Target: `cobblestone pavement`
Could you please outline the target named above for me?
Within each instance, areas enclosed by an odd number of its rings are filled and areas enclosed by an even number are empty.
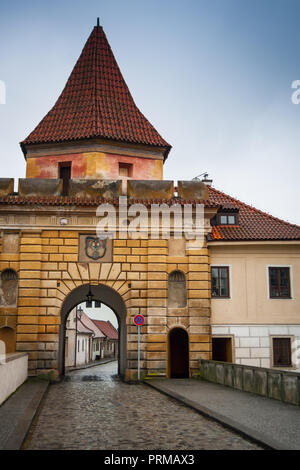
[[[112,450],[173,450],[232,449],[245,450],[260,449],[260,447],[246,440],[237,434],[206,418],[174,400],[165,396],[145,385],[131,385],[121,382],[116,375],[117,366],[115,362],[70,373],[63,382],[50,386],[39,414],[24,444],[23,449],[89,449]]]

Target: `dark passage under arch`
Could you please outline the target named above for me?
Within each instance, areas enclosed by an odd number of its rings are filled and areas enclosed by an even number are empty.
[[[93,300],[101,302],[111,308],[117,317],[119,326],[118,335],[119,333],[118,364],[118,374],[124,377],[126,368],[126,306],[121,296],[112,288],[103,284],[95,285],[86,284],[75,288],[66,298],[63,303],[61,310],[61,320],[59,336],[59,352],[58,363],[59,375],[61,376],[65,374],[65,347],[66,325],[67,318],[71,310],[77,305],[86,301],[88,292],[90,290],[93,296]]]
[[[184,329],[180,328],[175,328],[170,331],[169,336],[169,356],[170,378],[189,378],[189,345],[188,334]]]

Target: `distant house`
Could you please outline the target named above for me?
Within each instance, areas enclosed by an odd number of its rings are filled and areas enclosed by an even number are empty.
[[[76,355],[76,365],[84,365],[89,363],[91,358],[90,352],[92,347],[92,343],[93,331],[86,327],[82,320],[78,318],[77,325],[77,332]]]
[[[90,352],[92,348],[92,344],[93,330],[89,329],[81,320],[81,312],[75,307],[70,313],[67,321],[66,330],[65,353],[65,363],[66,367],[72,367],[86,364],[90,362]]]
[[[88,328],[93,331],[92,342],[90,353],[90,360],[92,361],[101,359],[105,357],[105,348],[106,338],[105,334],[101,331],[90,317],[83,312],[81,318],[81,320],[84,324]]]
[[[70,367],[75,366],[76,362],[76,351],[75,346],[77,333],[76,322],[76,307],[70,313],[67,320],[66,325],[65,349],[65,366],[66,368]]]
[[[67,368],[88,364],[93,361],[105,358],[118,358],[118,332],[109,321],[93,320],[80,309],[76,307],[70,313],[67,321],[66,328],[65,357],[65,364]]]
[[[98,320],[92,320],[96,327],[105,335],[105,339],[102,344],[104,349],[103,356],[101,357],[109,357],[118,358],[118,332],[114,326],[108,321]]]

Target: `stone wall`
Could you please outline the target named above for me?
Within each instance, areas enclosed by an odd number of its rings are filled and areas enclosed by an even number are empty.
[[[231,337],[233,340],[233,360],[236,364],[249,365],[268,368],[273,366],[272,349],[272,337],[289,337],[291,340],[291,356],[293,368],[300,369],[300,325],[285,324],[277,325],[264,324],[256,325],[255,324],[245,325],[223,324],[225,325],[212,325],[212,337]]]
[[[300,373],[241,365],[216,361],[200,359],[199,364],[200,373],[199,376],[202,379],[247,392],[253,393],[282,401],[296,405],[300,405]]]
[[[32,230],[23,230],[20,240],[20,255],[13,255],[18,257],[19,277],[17,332],[17,350],[29,352],[29,370],[32,375],[57,370],[57,358],[61,305],[68,294],[77,287],[83,284],[105,284],[111,287],[121,295],[127,307],[127,365],[129,377],[133,374],[137,367],[137,332],[132,318],[138,313],[144,314],[146,321],[141,331],[141,368],[147,371],[166,374],[168,357],[167,358],[168,333],[174,326],[181,326],[189,332],[190,354],[190,368],[196,371],[199,357],[209,358],[211,349],[210,328],[210,296],[209,261],[207,248],[192,251],[184,256],[168,256],[168,240],[114,240],[112,263],[78,263],[78,247],[79,231],[69,230]],[[180,270],[186,275],[187,285],[187,306],[183,308],[167,308],[168,288],[168,274],[174,270]]]
[[[142,373],[168,374],[169,367],[168,348],[168,332],[175,327],[183,327],[189,335],[189,356],[191,373],[197,370],[199,358],[209,359],[211,355],[210,304],[210,266],[208,250],[205,242],[202,249],[187,249],[184,242],[176,240],[170,241],[160,234],[160,239],[120,239],[120,233],[113,242],[112,254],[108,260],[83,260],[79,248],[80,235],[94,236],[99,218],[96,214],[97,204],[92,197],[101,196],[105,188],[116,197],[120,194],[120,185],[110,181],[91,181],[78,185],[78,181],[71,179],[70,184],[77,187],[72,202],[60,196],[49,196],[49,192],[60,193],[62,183],[58,180],[35,179],[19,180],[19,196],[11,195],[11,185],[8,180],[3,182],[7,197],[0,208],[0,272],[8,268],[15,270],[18,276],[18,288],[17,305],[0,305],[0,327],[5,325],[16,329],[16,350],[29,353],[29,375],[58,371],[59,334],[61,319],[61,309],[66,297],[79,286],[104,284],[115,290],[125,302],[127,317],[127,364],[126,373],[129,380],[135,377],[137,368],[137,328],[133,323],[134,316],[138,313],[145,315],[145,323],[141,330],[141,363]],[[128,186],[132,196],[144,195],[141,201],[149,204],[149,199],[155,197],[155,201],[166,201],[166,197],[174,197],[174,182],[150,181],[136,181]],[[168,275],[175,270],[182,272],[186,279],[186,306],[178,308],[168,306]],[[215,212],[215,208],[205,208],[205,235],[210,229],[210,219]],[[178,200],[188,195],[189,181],[178,187]],[[198,197],[204,197],[206,189],[204,183],[198,182]]]

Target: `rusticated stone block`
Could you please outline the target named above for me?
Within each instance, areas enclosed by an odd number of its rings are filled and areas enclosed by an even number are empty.
[[[149,199],[171,199],[174,195],[174,181],[158,180],[128,180],[127,185],[127,193],[128,197],[134,198]]]
[[[282,397],[283,401],[294,404],[295,405],[299,405],[300,403],[300,398],[299,394],[300,390],[300,380],[298,375],[292,374],[284,374],[282,378],[282,393],[283,391]]]
[[[178,196],[185,200],[190,200],[195,199],[204,200],[208,198],[208,189],[206,184],[202,182],[198,181],[178,181]]]
[[[0,178],[0,196],[4,196],[8,195],[13,194],[14,190],[14,179],[12,178]]]
[[[216,382],[223,385],[224,383],[224,365],[222,364],[216,364]]]
[[[254,392],[254,379],[253,381],[254,374],[253,369],[248,368],[244,368],[243,373],[243,390],[249,392]]]
[[[51,179],[29,178],[19,178],[18,189],[19,195],[24,196],[60,196],[62,193],[63,181],[60,179]]]
[[[241,367],[237,367],[237,365],[234,369],[233,386],[238,389],[241,390],[243,390],[243,368]]]
[[[224,385],[231,387],[233,387],[233,366],[230,364],[224,364]]]
[[[282,392],[281,388],[282,386],[281,382],[282,378],[280,372],[270,372],[269,370],[268,377],[268,397],[280,400],[282,399]]]
[[[106,199],[111,199],[118,198],[122,193],[122,180],[110,180],[88,179],[71,179],[69,182],[69,196],[78,197],[83,197],[96,198],[102,197]]]
[[[206,372],[206,378],[207,380],[212,382],[216,382],[216,364],[214,362],[210,362],[209,364],[208,362],[208,368]]]
[[[254,369],[254,379],[253,377],[254,383],[254,393],[265,396],[267,395],[267,372],[266,370]]]

